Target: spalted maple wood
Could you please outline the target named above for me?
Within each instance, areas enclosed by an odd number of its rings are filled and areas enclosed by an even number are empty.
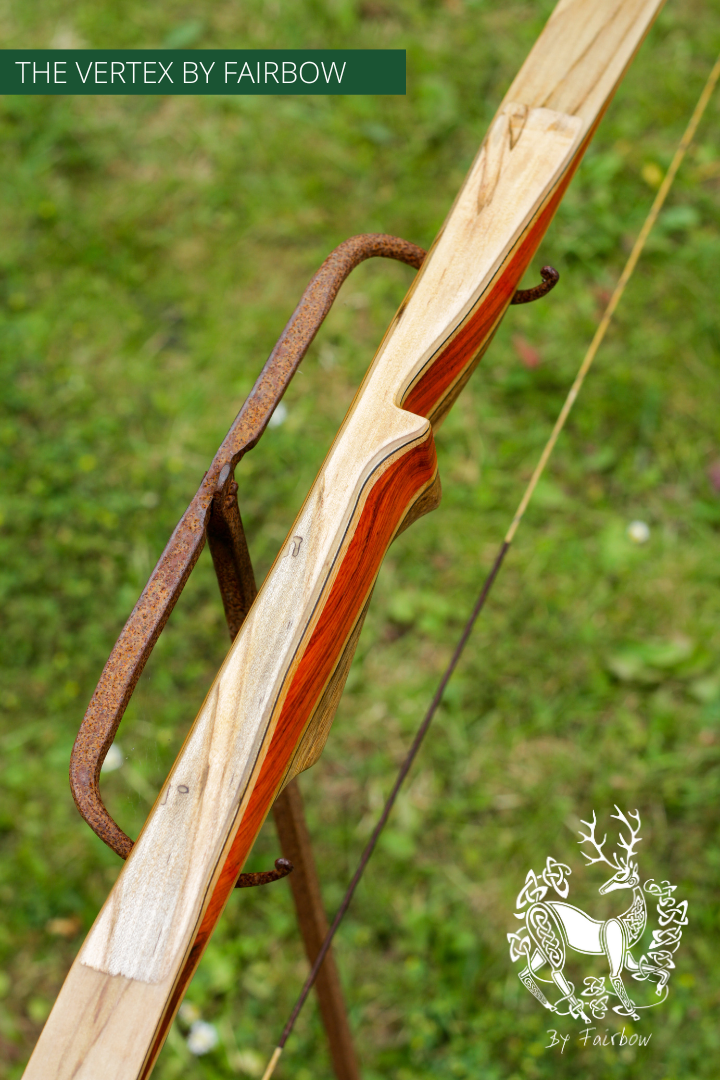
[[[293,773],[313,761],[326,736],[367,603],[385,551],[406,520],[437,502],[437,470],[433,433],[493,335],[611,95],[660,6],[660,0],[562,0],[507,94],[437,240],[391,325],[301,511],[211,689],[136,844],[70,972],[25,1073],[29,1079],[130,1080],[148,1076],[187,985],[274,798]]]

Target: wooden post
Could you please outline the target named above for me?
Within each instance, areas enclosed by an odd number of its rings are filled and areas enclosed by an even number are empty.
[[[315,960],[329,928],[323,904],[298,782],[296,777],[284,789],[273,805],[273,813],[283,855],[293,863],[294,869],[289,878],[307,956],[311,965]],[[339,1080],[360,1080],[360,1074],[347,1015],[338,970],[331,950],[319,972],[315,985],[323,1021],[327,1033],[335,1074]]]

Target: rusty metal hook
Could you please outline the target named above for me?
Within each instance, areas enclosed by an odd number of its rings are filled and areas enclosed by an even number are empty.
[[[84,718],[74,746],[70,766],[70,786],[80,814],[97,835],[124,860],[134,844],[106,810],[99,787],[100,770],[142,670],[179,597],[207,539],[214,562],[231,637],[235,636],[257,592],[238,507],[233,472],[241,457],[257,443],[346,278],[355,267],[370,257],[390,258],[418,268],[426,257],[423,248],[387,234],[365,234],[345,240],[328,256],[310,282],[249,395],[214,458],[196,494],[171,537],[109,657]]]
[[[290,860],[283,858],[278,858],[275,862],[275,869],[270,871],[257,872],[251,873],[241,873],[235,883],[235,888],[247,888],[267,884],[285,877],[293,871],[293,864]]]
[[[543,282],[540,284],[531,288],[523,290],[517,290],[510,302],[511,305],[523,304],[532,302],[546,295],[554,288],[558,281],[560,276],[558,271],[551,266],[545,265],[540,271]]]

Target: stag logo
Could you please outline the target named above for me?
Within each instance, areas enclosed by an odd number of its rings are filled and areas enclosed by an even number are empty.
[[[578,907],[568,903],[570,867],[549,857],[540,877],[530,869],[517,899],[515,918],[524,922],[524,929],[508,934],[511,961],[524,963],[518,975],[525,988],[549,1011],[579,1019],[587,1023],[605,1018],[611,996],[620,1000],[612,1009],[620,1016],[639,1020],[642,1011],[662,1003],[668,995],[668,981],[675,966],[673,956],[680,944],[683,927],[687,925],[687,901],[679,902],[673,897],[677,887],[664,880],[660,885],[649,879],[642,887],[635,849],[640,841],[641,820],[638,811],[623,813],[616,805],[613,818],[621,823],[617,848],[611,858],[606,855],[607,833],[600,842],[596,837],[597,822],[594,810],[591,822],[581,821],[588,831],[579,831],[587,866],[604,863],[614,872],[597,890],[602,897],[619,890],[632,890],[632,899],[625,911],[604,920],[591,917]],[[608,969],[583,978],[584,987],[579,996],[564,970],[573,953],[602,958]],[[655,902],[659,925],[639,959],[632,953],[648,930],[647,895]],[[654,985],[654,993],[642,993],[641,988],[623,983],[623,972],[629,973],[635,981]],[[560,899],[545,899],[551,889]],[[647,1004],[636,1004],[635,998],[649,998]],[[558,989],[562,996],[550,1000]]]

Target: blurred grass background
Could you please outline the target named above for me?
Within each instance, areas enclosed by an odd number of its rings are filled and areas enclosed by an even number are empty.
[[[508,84],[554,5],[513,0],[250,0],[197,7],[181,2],[1,0],[0,39],[5,47],[402,47],[409,51],[406,98],[6,98],[0,102],[1,563],[0,1078],[18,1077],[76,951],[119,871],[119,860],[81,823],[68,792],[67,769],[72,741],[105,659],[144,582],[312,272],[332,247],[357,231],[388,231],[429,246]],[[714,100],[603,349],[336,945],[365,1079],[633,1077],[672,1080],[717,1076],[720,693],[720,487],[718,262],[720,258],[720,100]],[[529,274],[548,260],[563,274],[558,290],[543,303],[510,311],[496,341],[438,436],[443,503],[396,542],[386,560],[328,748],[319,764],[301,779],[329,911],[334,909],[487,569],[720,44],[719,0],[670,0],[621,88]],[[666,1004],[637,1027],[653,1039],[644,1049],[546,1049],[548,1026],[574,1032],[573,1022],[547,1016],[519,983],[506,950],[515,898],[530,865],[539,870],[547,854],[571,863],[588,912],[599,911],[598,876],[581,874],[576,828],[595,808],[604,824],[615,802],[642,815],[641,875],[674,882],[691,915]],[[276,553],[413,271],[375,261],[355,271],[285,399],[287,414],[237,470],[240,504],[260,580]],[[162,1080],[260,1075],[306,973],[287,882],[233,897],[187,997],[221,1035],[217,1048],[201,1058],[188,1053],[186,1025],[176,1024],[154,1074]],[[148,666],[118,735],[125,763],[102,781],[109,805],[127,832],[136,835],[228,645],[209,556],[205,553]],[[302,1080],[332,1076],[316,1007],[308,1005],[277,1074]],[[279,848],[269,821],[248,868],[269,867]],[[649,542],[634,546],[625,530],[634,518],[649,524]]]

